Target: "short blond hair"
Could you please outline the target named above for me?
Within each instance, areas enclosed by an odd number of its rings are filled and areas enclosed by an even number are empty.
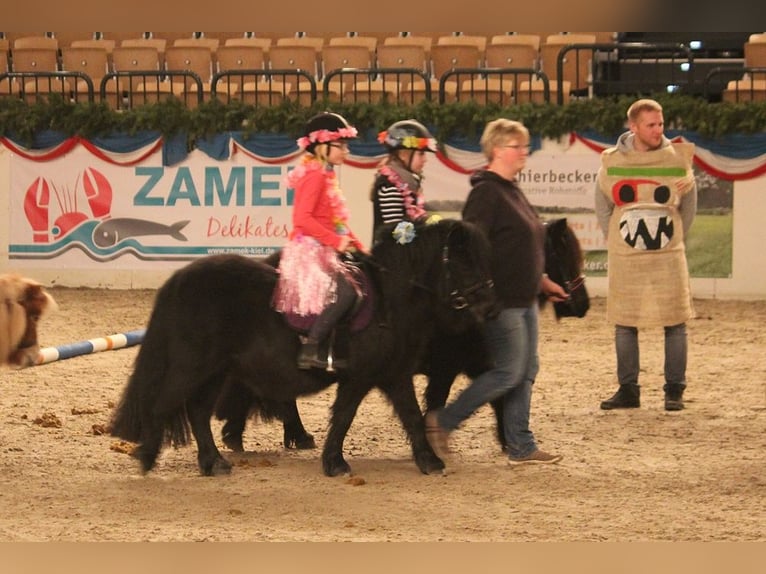
[[[637,122],[638,118],[641,113],[646,111],[657,112],[662,112],[663,110],[661,104],[652,99],[639,99],[630,106],[627,111],[627,117],[628,121],[633,123]]]
[[[519,139],[521,144],[528,145],[530,138],[529,131],[521,122],[504,118],[500,118],[491,121],[486,125],[480,140],[480,144],[484,155],[489,160],[493,160],[493,149],[504,144],[511,139]]]

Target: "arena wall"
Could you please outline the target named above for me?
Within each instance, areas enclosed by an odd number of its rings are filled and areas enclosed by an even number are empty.
[[[766,299],[766,266],[763,255],[763,247],[766,243],[766,202],[762,196],[766,187],[766,175],[753,179],[738,181],[734,183],[732,276],[725,278],[692,278],[692,291],[695,297],[735,299]],[[174,269],[161,270],[123,269],[80,269],[76,268],[36,269],[26,262],[23,272],[50,286],[93,287],[120,289],[143,288],[157,288]],[[10,185],[10,151],[0,146],[0,221],[5,222],[0,227],[0,272],[17,271],[8,256],[10,217],[9,203]],[[352,216],[351,225],[361,238],[371,238],[372,230],[371,209],[367,193],[347,193],[347,199]],[[366,190],[370,188],[370,170],[344,166],[342,174],[344,190]],[[589,291],[597,297],[606,294],[606,277],[588,277]],[[545,142],[545,150],[556,150],[558,142]],[[583,148],[582,153],[593,153]],[[573,152],[571,146],[567,153]]]

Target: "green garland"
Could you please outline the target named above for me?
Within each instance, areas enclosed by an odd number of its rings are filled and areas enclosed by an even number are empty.
[[[274,107],[252,106],[236,101],[226,105],[216,100],[203,103],[194,109],[188,109],[177,99],[119,112],[109,108],[103,103],[72,103],[54,94],[48,99],[29,104],[17,98],[0,98],[0,136],[8,136],[31,147],[35,134],[45,130],[53,130],[68,136],[101,137],[116,133],[134,134],[140,131],[155,130],[167,137],[185,133],[190,150],[199,138],[229,131],[284,133],[297,137],[306,120],[319,111],[328,109],[341,114],[360,130],[363,137],[371,137],[395,121],[412,117],[434,128],[437,139],[464,138],[476,140],[487,122],[500,116],[522,121],[533,135],[557,139],[571,132],[593,131],[606,136],[615,136],[624,130],[626,109],[635,98],[631,96],[577,100],[565,105],[531,104],[503,107],[496,104],[480,105],[473,102],[444,104],[421,102],[413,106],[398,105],[385,102],[376,104],[343,104],[320,101],[309,107],[301,107],[289,101]],[[683,129],[713,138],[729,134],[766,132],[766,102],[744,103],[712,103],[690,96],[661,94],[653,96],[663,105],[667,129]]]

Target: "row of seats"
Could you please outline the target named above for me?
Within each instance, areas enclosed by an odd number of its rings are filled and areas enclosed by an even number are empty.
[[[354,68],[409,69],[410,73],[392,72],[374,80],[366,79],[367,95],[371,98],[389,97],[409,91],[409,101],[430,97],[440,89],[440,79],[447,72],[456,68],[525,68],[531,71],[538,69],[539,36],[503,35],[492,38],[487,46],[478,41],[486,38],[475,36],[449,36],[441,38],[433,46],[429,37],[389,37],[379,47],[375,37],[332,37],[326,46],[322,38],[299,37],[278,39],[274,45],[266,38],[228,38],[221,47],[217,39],[203,38],[176,39],[169,48],[164,39],[154,38],[125,39],[116,47],[107,40],[81,40],[59,50],[55,45],[55,38],[40,37],[16,39],[6,69],[18,73],[64,72],[85,74],[97,91],[103,78],[113,72],[157,70],[185,70],[193,72],[201,79],[203,93],[210,93],[215,74],[240,70],[301,70],[306,73],[295,79],[297,83],[317,83],[336,70]],[[59,91],[51,86],[58,81],[65,90],[76,79],[75,90],[79,96],[85,97],[87,79],[74,76],[70,79],[46,78],[51,91]],[[324,84],[330,95],[342,93],[344,86],[358,85],[357,78],[341,78]],[[225,92],[230,96],[242,91],[244,78],[233,73],[226,78]],[[45,91],[45,81],[26,79],[26,91],[31,95]],[[285,94],[294,92],[299,86],[286,87],[283,80],[276,91]],[[507,95],[511,97],[513,79],[501,80]],[[443,87],[452,99],[457,91],[454,81]],[[9,88],[0,92],[12,93],[21,91],[21,86],[11,83]],[[314,98],[310,89],[303,90],[305,98]]]
[[[393,36],[384,38],[380,45],[376,37],[356,36],[325,38],[303,37],[278,38],[274,44],[269,38],[227,38],[221,46],[217,38],[177,38],[170,47],[163,38],[132,38],[122,40],[119,46],[106,39],[73,41],[69,46],[58,49],[56,39],[41,36],[15,39],[6,68],[19,76],[0,78],[0,94],[21,94],[31,99],[39,93],[58,91],[74,93],[75,99],[86,99],[93,91],[118,108],[124,103],[118,94],[144,92],[139,104],[168,94],[183,95],[189,105],[213,93],[222,94],[228,99],[239,98],[249,103],[278,103],[288,96],[307,104],[316,99],[319,86],[329,99],[376,101],[383,97],[409,103],[439,95],[440,100],[451,101],[467,97],[484,102],[516,103],[528,101],[567,101],[572,94],[582,95],[593,85],[592,62],[613,51],[610,43],[598,43],[596,34],[553,34],[543,38],[533,34],[503,34],[488,38],[481,36],[440,36],[434,44],[429,36]],[[766,58],[766,35],[753,34],[745,46],[746,66],[755,69],[766,65],[756,58]],[[365,72],[374,68],[380,70],[375,75]]]
[[[766,101],[766,33],[756,33],[749,36],[748,40],[744,45],[744,69],[742,75],[728,81],[726,87],[722,93],[722,100],[730,102],[757,101]]]
[[[9,50],[22,44],[42,42],[59,47],[91,42],[95,38],[109,49],[119,45],[126,41],[131,42],[138,38],[148,39],[162,51],[163,47],[174,45],[180,42],[197,43],[207,45],[213,50],[231,40],[245,39],[256,43],[267,50],[272,45],[291,44],[300,43],[313,46],[318,50],[325,45],[343,44],[348,45],[364,45],[373,50],[379,45],[397,41],[422,44],[427,51],[431,45],[445,43],[474,43],[481,49],[493,42],[500,36],[516,36],[533,39],[538,46],[545,42],[545,38],[555,33],[520,33],[508,32],[500,34],[478,35],[468,35],[460,32],[444,33],[368,33],[364,35],[353,32],[338,34],[309,35],[299,32],[288,36],[272,34],[258,35],[254,33],[154,33],[110,33],[106,36],[102,33],[94,33],[85,37],[81,34],[66,34],[59,36],[48,33],[32,36],[21,34],[7,36],[0,31],[0,49]],[[598,42],[614,41],[617,36],[616,32],[594,32]],[[572,33],[556,33],[556,35],[566,35]]]

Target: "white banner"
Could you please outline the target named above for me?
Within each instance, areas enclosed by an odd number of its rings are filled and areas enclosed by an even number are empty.
[[[596,176],[600,165],[600,154],[589,150],[584,153],[555,153],[538,151],[530,155],[523,171],[518,174],[519,187],[544,218],[565,216],[578,237],[584,250],[602,250],[606,248],[602,232],[598,227],[594,212],[594,200]],[[457,216],[470,190],[470,175],[457,172],[436,159],[429,159],[425,171],[425,193],[428,204],[446,215]],[[479,169],[486,163],[480,154],[474,154],[474,161],[470,164]],[[461,153],[461,166],[467,161],[466,152]]]

